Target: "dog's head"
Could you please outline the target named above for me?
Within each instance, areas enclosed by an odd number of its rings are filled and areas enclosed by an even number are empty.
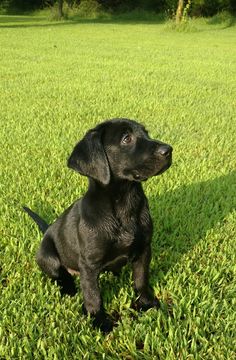
[[[143,181],[153,176],[161,174],[170,167],[172,160],[172,147],[158,140],[151,139],[144,127],[135,121],[127,119],[112,119],[102,123],[93,129],[88,131],[82,140],[77,144],[68,160],[68,166],[81,174],[89,177],[105,185],[109,184],[112,179],[124,179],[132,181]]]

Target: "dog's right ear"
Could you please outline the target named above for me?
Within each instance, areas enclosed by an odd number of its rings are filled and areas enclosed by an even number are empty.
[[[103,147],[102,140],[101,131],[96,129],[90,130],[79,143],[78,142],[68,160],[68,167],[73,169],[77,171],[81,174],[92,178],[96,180],[105,185],[107,185],[110,181],[110,172],[108,160],[105,152]]]

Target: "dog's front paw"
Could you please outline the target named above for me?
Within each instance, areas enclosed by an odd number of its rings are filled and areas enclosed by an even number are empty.
[[[149,297],[143,296],[141,295],[137,300],[132,303],[132,308],[136,310],[137,311],[146,311],[151,308],[155,308],[159,309],[160,307],[160,303],[158,299],[154,297]]]
[[[100,329],[104,334],[106,334],[112,331],[114,324],[112,320],[104,311],[101,311],[94,315],[93,316],[93,326]]]

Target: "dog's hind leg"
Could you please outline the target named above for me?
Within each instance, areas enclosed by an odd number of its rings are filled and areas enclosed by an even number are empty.
[[[52,238],[46,235],[43,240],[41,244],[40,248],[36,256],[36,261],[39,266],[42,270],[44,272],[53,280],[57,282],[60,287],[61,293],[63,295],[67,294],[71,296],[75,295],[76,289],[73,277],[69,273],[61,264],[60,258],[56,249]]]

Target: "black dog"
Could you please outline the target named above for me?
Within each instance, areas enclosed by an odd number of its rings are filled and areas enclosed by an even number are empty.
[[[93,129],[88,131],[84,138],[76,145],[68,161],[68,166],[89,178],[89,188],[85,195],[69,207],[50,227],[36,214],[26,207],[25,209],[38,224],[45,234],[37,255],[37,263],[47,275],[58,282],[63,293],[74,295],[76,291],[72,273],[80,272],[80,282],[84,299],[85,311],[91,314],[95,326],[100,327],[102,331],[107,332],[112,329],[112,321],[104,311],[98,283],[99,274],[103,271],[110,271],[117,273],[129,260],[132,265],[134,285],[137,296],[136,308],[145,310],[149,308],[158,306],[159,302],[154,296],[148,281],[151,256],[152,221],[149,212],[148,203],[140,183],[152,176],[159,175],[169,168],[171,162],[172,146],[151,139],[143,126],[134,121],[126,119],[113,119],[102,123]]]

